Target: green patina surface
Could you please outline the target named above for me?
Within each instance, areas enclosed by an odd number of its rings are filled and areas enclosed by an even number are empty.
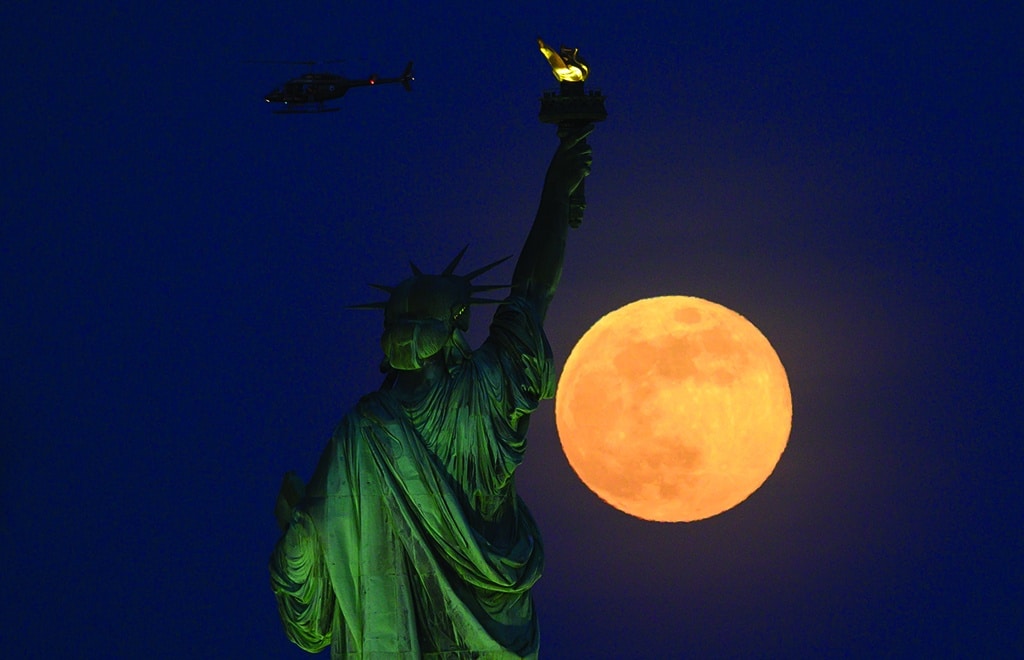
[[[591,156],[586,140],[590,127],[559,131],[560,142],[547,172],[538,212],[517,262],[509,292],[495,312],[487,340],[472,351],[463,336],[478,287],[469,281],[489,266],[464,276],[455,274],[461,254],[440,275],[425,275],[414,267],[412,278],[388,288],[389,299],[369,306],[384,309],[385,384],[381,389],[362,398],[337,426],[308,485],[289,473],[279,496],[277,512],[283,532],[270,561],[271,583],[288,637],[311,653],[331,645],[331,657],[382,657],[492,658],[535,657],[538,651],[538,626],[530,591],[544,565],[539,529],[515,489],[514,472],[523,459],[529,417],[541,400],[554,395],[555,378],[551,353],[541,325],[561,275],[572,195],[589,171]]]

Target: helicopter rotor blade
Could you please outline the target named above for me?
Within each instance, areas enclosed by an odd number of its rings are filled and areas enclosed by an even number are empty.
[[[247,60],[242,63],[253,64],[272,64],[295,65],[303,65],[311,67],[322,62],[307,60],[303,61],[287,60]]]
[[[351,61],[349,58],[332,58],[334,59],[316,60],[246,60],[242,63],[253,64],[275,64],[312,66],[321,65],[343,63]]]

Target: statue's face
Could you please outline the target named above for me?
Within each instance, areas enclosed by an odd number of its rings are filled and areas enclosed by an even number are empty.
[[[456,328],[468,329],[468,303],[470,291],[468,282],[443,276],[421,275],[406,280],[396,287],[385,309],[385,326],[381,341],[382,347],[391,367],[398,370],[415,370],[421,368],[425,361],[439,352],[448,342]]]

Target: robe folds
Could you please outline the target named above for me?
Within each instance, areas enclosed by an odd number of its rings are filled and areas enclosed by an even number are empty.
[[[544,554],[537,525],[515,490],[513,475],[524,456],[528,418],[541,399],[553,396],[555,382],[551,351],[533,308],[526,300],[512,296],[497,309],[488,338],[479,349],[449,360],[449,374],[417,403],[402,403],[387,390],[367,395],[340,421],[289,524],[270,559],[271,582],[287,635],[302,648],[313,653],[331,644],[331,658],[509,658],[537,656],[539,634],[530,589],[541,575]]]

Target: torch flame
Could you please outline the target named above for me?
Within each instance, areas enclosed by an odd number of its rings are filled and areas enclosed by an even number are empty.
[[[555,78],[561,82],[582,82],[588,77],[589,69],[585,63],[578,55],[578,49],[563,46],[557,53],[545,43],[539,36],[537,40],[541,52],[548,60]]]

